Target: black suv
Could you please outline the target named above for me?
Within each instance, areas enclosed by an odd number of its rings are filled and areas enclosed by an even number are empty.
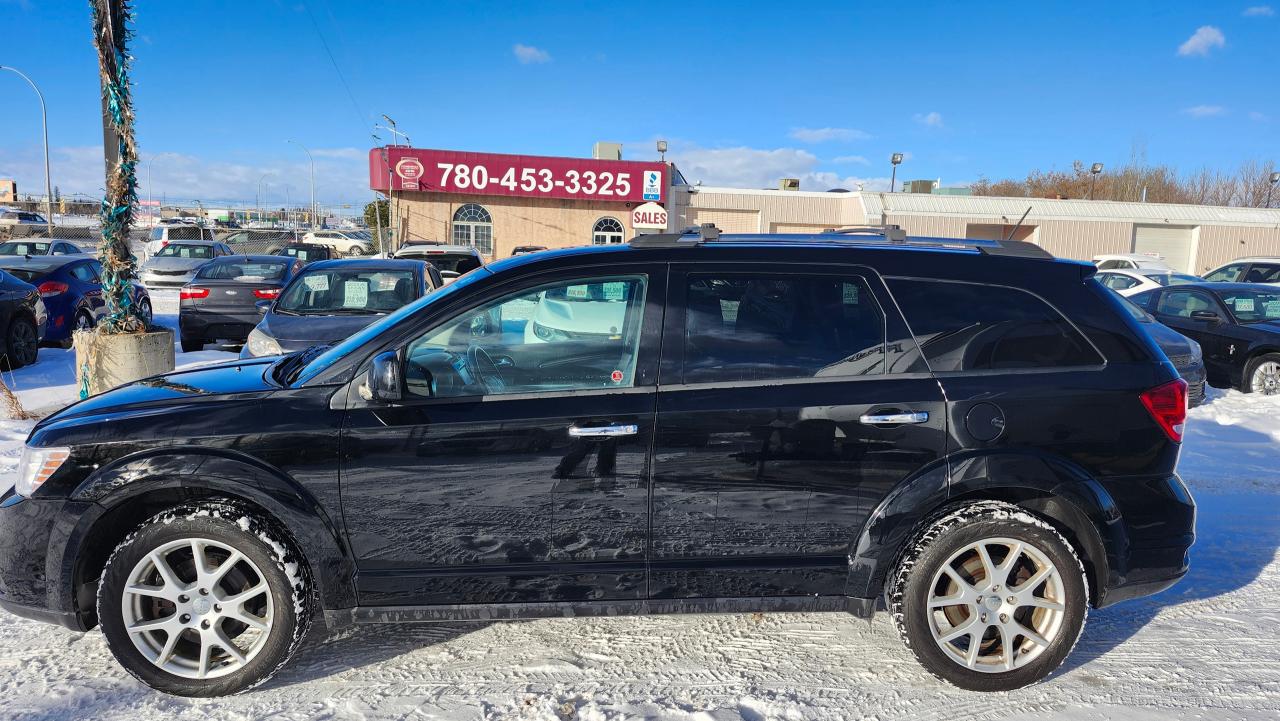
[[[724,236],[704,227],[700,234],[644,236],[628,245],[555,250],[510,258],[473,271],[329,348],[172,373],[128,385],[73,405],[39,423],[29,437],[17,487],[0,498],[0,604],[14,613],[85,630],[98,623],[123,667],[154,688],[186,696],[228,694],[263,682],[293,654],[315,616],[329,624],[713,611],[842,611],[869,617],[882,601],[926,669],[965,689],[1006,690],[1042,679],[1063,661],[1082,631],[1087,609],[1157,592],[1186,573],[1195,505],[1175,472],[1186,409],[1186,383],[1086,263],[1055,260],[1029,244],[873,235]]]

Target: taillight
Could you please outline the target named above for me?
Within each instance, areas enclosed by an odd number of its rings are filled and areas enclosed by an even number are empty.
[[[1171,440],[1179,443],[1182,439],[1187,413],[1187,393],[1188,383],[1180,378],[1141,393],[1140,399],[1153,418]]]
[[[45,281],[37,287],[39,294],[42,298],[46,298],[58,295],[68,290],[69,286],[65,283],[54,281]]]
[[[210,292],[209,288],[193,287],[183,287],[180,291],[180,299],[200,299],[208,297]]]
[[[279,288],[269,288],[265,289],[254,289],[253,294],[256,298],[263,299],[274,299],[278,297],[281,291]]]

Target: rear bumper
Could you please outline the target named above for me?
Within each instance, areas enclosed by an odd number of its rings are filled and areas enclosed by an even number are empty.
[[[179,315],[179,328],[183,337],[208,341],[244,342],[252,330],[261,320],[261,315],[254,309],[244,312],[204,311],[181,307]]]
[[[1109,549],[1110,570],[1107,582],[1098,594],[1096,606],[1103,607],[1121,601],[1154,594],[1169,588],[1185,575],[1189,568],[1189,551],[1194,542],[1196,507],[1189,491],[1175,473],[1163,478],[1103,481],[1102,484],[1114,502],[1127,539],[1123,547]]]

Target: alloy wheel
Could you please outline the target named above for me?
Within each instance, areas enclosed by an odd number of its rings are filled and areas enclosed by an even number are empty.
[[[171,674],[192,679],[208,679],[230,674],[245,666],[263,649],[272,628],[275,614],[270,586],[260,569],[241,552],[224,543],[204,538],[185,538],[166,543],[147,554],[134,566],[122,594],[121,613],[126,631],[137,650],[154,665]]]
[[[1268,396],[1280,393],[1280,362],[1272,361],[1267,361],[1262,363],[1255,369],[1251,378],[1251,387],[1253,391]]]
[[[14,357],[14,361],[19,365],[28,365],[36,361],[38,352],[38,341],[34,326],[26,322],[16,322],[11,332],[11,342],[10,347]]]
[[[986,673],[1001,673],[1023,667],[1044,652],[1061,633],[1066,609],[1064,584],[1060,573],[1045,553],[1030,543],[1008,538],[990,538],[969,544],[951,556],[933,578],[928,599],[929,626],[934,640],[949,658],[965,668]]]

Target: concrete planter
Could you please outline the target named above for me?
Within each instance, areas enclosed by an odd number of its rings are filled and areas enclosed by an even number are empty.
[[[83,387],[86,364],[88,369],[88,395],[96,395],[121,385],[174,370],[175,356],[173,331],[166,329],[143,333],[106,335],[91,331],[76,331],[72,339],[76,357],[77,382]]]

